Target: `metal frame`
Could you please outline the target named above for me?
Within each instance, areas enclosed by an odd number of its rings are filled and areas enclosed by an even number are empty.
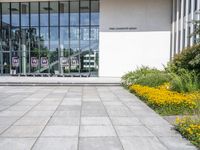
[[[58,45],[59,43],[58,50],[58,61],[60,61],[59,56],[60,58],[60,49],[61,51],[60,43],[61,45],[60,36],[60,28],[65,26],[67,31],[68,30],[68,46],[70,53],[69,51],[70,57],[72,53],[71,44],[71,28],[74,27],[78,27],[79,31],[78,48],[79,52],[82,52],[80,43],[81,37],[80,39],[81,33],[81,27],[88,27],[89,29],[89,48],[88,46],[89,51],[89,55],[90,57],[92,52],[91,43],[91,31],[92,27],[100,28],[99,27],[99,25],[92,25],[91,22],[91,16],[92,10],[91,12],[92,1],[98,2],[99,4],[99,0],[84,0],[89,2],[89,11],[88,9],[89,17],[89,25],[81,25],[81,0],[76,0],[72,1],[70,0],[66,1],[62,0],[60,1],[49,1],[39,2],[22,2],[28,4],[29,10],[28,14],[29,16],[29,25],[26,27],[30,29],[30,28],[34,27],[31,24],[31,9],[32,3],[37,3],[38,5],[38,26],[37,26],[39,33],[39,37],[41,34],[41,27],[45,27],[40,24],[41,18],[40,19],[41,13],[41,3],[47,2],[48,4],[47,8],[48,6],[50,9],[50,3],[53,2],[53,3],[57,2],[58,6],[58,26],[51,26],[50,23],[50,18],[51,20],[50,14],[50,10],[48,10],[48,36],[48,40],[49,52],[50,50],[50,42],[51,38],[50,31],[50,27],[57,27],[58,31]],[[10,52],[9,50],[10,56],[10,69],[11,71],[12,61],[12,41],[11,37],[12,29],[12,13],[11,9],[13,3],[17,3],[19,6],[19,26],[20,34],[18,54],[20,60],[19,71],[22,72],[21,64],[22,58],[22,51],[21,47],[22,37],[21,33],[23,26],[22,28],[21,19],[22,15],[21,8],[21,2],[4,2],[0,3],[0,14],[1,26],[2,24],[2,4],[5,3],[9,4],[10,12],[10,17],[9,38],[9,46]],[[68,3],[68,24],[64,26],[60,26],[60,4],[61,2]],[[79,16],[79,22],[78,26],[71,25],[70,19],[71,15],[71,3],[73,3],[74,2],[78,2],[79,4],[78,12],[77,12]],[[29,58],[29,66],[27,71],[25,72],[30,73],[31,73],[31,62],[30,64],[31,58],[31,40],[30,31],[28,37],[28,42],[27,55]],[[0,57],[2,61],[0,61],[1,65],[1,70],[0,74],[3,75],[3,61],[1,57],[3,57],[3,51],[1,47],[0,50]],[[79,75],[81,72],[81,58],[79,53],[79,71],[78,69]],[[41,44],[40,39],[37,44],[39,44],[39,59],[41,56]],[[39,65],[38,69],[41,69],[41,65],[39,61]],[[89,57],[89,66],[90,64],[91,62],[91,58]],[[50,73],[50,65],[48,68],[48,73]],[[90,74],[91,70],[90,66],[89,67],[89,72]],[[49,66],[50,64],[50,58],[48,58],[49,60]],[[60,63],[59,64],[59,68],[61,68]],[[1,32],[0,36],[1,34],[2,36],[2,30]]]

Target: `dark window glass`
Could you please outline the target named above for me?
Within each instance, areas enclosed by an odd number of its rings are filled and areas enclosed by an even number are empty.
[[[50,25],[53,26],[58,26],[58,2],[50,2],[50,10],[49,8],[50,12]]]
[[[60,2],[60,25],[63,26],[68,26],[69,24],[69,2]]]
[[[29,4],[27,3],[21,3],[21,25],[24,26],[29,26]]]
[[[188,40],[187,44],[188,42],[188,46],[190,46],[190,41],[191,29],[192,28],[188,27],[188,38],[187,36]]]
[[[49,15],[48,15],[50,8],[48,4],[48,2],[41,2],[40,5],[40,26],[48,26],[49,19]]]
[[[91,25],[99,25],[99,1],[91,1]]]
[[[19,3],[11,3],[11,11],[12,23],[11,23],[13,27],[18,26],[20,25],[19,18]]]
[[[83,25],[89,25],[89,9],[90,11],[89,5],[89,1],[80,1],[80,18],[81,16],[80,20],[80,24]]]
[[[10,31],[10,13],[9,9],[10,11],[10,7],[9,3],[2,3],[2,28],[1,32],[2,38],[1,36],[2,42],[2,50],[5,51],[9,51],[10,47],[9,49],[9,39],[10,35],[9,37]]]
[[[189,0],[189,4],[188,5],[189,9],[189,13],[191,13],[191,9],[192,11],[191,6],[191,0]]]
[[[197,4],[198,6],[198,0],[195,0],[195,10],[199,9],[198,8]]]
[[[37,2],[33,2],[31,3],[30,4],[30,13],[31,11],[30,16],[31,22],[31,26],[38,26],[39,24],[39,12],[38,14],[39,10],[38,12],[39,7],[38,9],[39,6]]]
[[[186,10],[187,0],[184,0],[184,16],[186,16]]]
[[[70,25],[74,26],[72,25],[74,25],[78,26],[79,24],[79,2],[75,2],[71,1],[70,4]]]

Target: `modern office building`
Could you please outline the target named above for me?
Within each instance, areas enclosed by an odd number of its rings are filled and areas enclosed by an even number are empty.
[[[68,75],[79,74],[88,74],[91,76],[106,76],[119,77],[125,73],[139,66],[144,65],[152,67],[162,68],[175,54],[179,52],[185,47],[192,45],[197,37],[188,37],[194,30],[194,26],[190,22],[195,19],[200,19],[200,14],[196,13],[200,10],[200,0],[52,0],[48,1],[44,0],[0,0],[0,75],[19,74],[23,75],[40,74],[64,74]]]

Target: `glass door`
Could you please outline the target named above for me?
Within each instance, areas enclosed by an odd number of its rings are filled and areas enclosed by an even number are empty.
[[[11,66],[10,59],[10,53],[3,53],[3,74],[10,74],[10,64]]]

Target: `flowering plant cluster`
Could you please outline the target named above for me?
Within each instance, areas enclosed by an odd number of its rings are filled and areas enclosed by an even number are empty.
[[[192,118],[186,117],[181,119],[179,118],[177,118],[176,121],[176,128],[184,137],[188,139],[195,145],[199,148],[200,148],[200,120],[190,119]]]
[[[165,115],[171,115],[184,114],[185,111],[190,112],[191,112],[197,108],[197,101],[200,97],[200,95],[198,92],[190,93],[179,93],[174,91],[170,91],[169,88],[169,84],[165,84],[161,86],[156,88],[152,87],[145,86],[139,85],[133,85],[129,87],[129,89],[144,100],[159,113]]]

